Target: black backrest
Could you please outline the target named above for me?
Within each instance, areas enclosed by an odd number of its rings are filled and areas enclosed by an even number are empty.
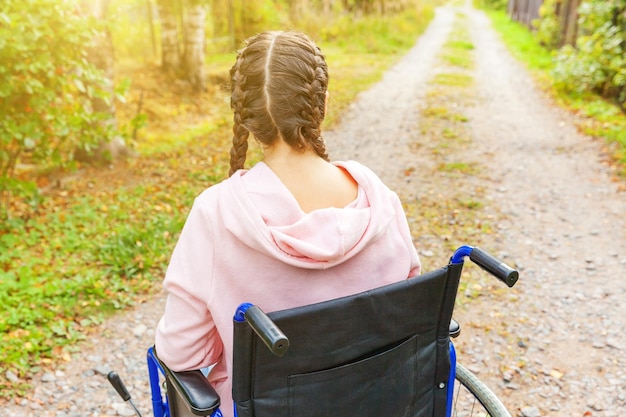
[[[447,382],[449,370],[449,327],[461,268],[452,265],[423,275],[352,296],[268,314],[290,340],[289,350],[282,358],[274,357],[246,323],[235,322],[233,394],[239,417],[324,417],[334,415],[345,417],[404,416],[444,416],[446,392],[439,384]]]

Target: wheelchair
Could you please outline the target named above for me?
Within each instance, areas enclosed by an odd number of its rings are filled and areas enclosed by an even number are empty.
[[[489,253],[476,247],[462,246],[451,257],[447,266],[412,278],[342,298],[266,314],[258,306],[242,303],[234,315],[233,389],[234,415],[238,417],[319,417],[334,416],[377,417],[383,415],[420,417],[511,416],[497,396],[471,372],[456,361],[456,354],[451,339],[459,335],[460,327],[452,316],[465,257],[511,287],[517,282],[520,273]],[[202,371],[173,372],[160,361],[152,346],[147,354],[154,417],[222,416],[219,398]],[[118,375],[113,371],[107,376],[122,398],[141,416]]]

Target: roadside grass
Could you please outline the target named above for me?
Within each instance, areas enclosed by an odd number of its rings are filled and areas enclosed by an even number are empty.
[[[434,78],[433,82],[437,84],[450,86],[465,87],[470,86],[473,82],[473,78],[471,75],[456,73],[439,73]]]
[[[480,173],[480,169],[476,163],[470,162],[449,162],[447,163],[441,163],[438,168],[440,171],[445,172],[451,174],[457,174],[457,176],[462,177],[468,175],[476,175]]]
[[[486,10],[495,28],[515,58],[524,63],[547,93],[551,95],[555,102],[578,116],[577,127],[583,133],[593,137],[603,139],[607,145],[605,149],[609,162],[619,177],[626,180],[626,115],[615,105],[598,96],[591,94],[581,94],[565,92],[557,88],[551,74],[554,68],[553,54],[538,43],[531,32],[524,26],[511,20],[505,13]],[[626,189],[626,184],[621,188]]]
[[[228,60],[220,56],[207,67],[213,84],[205,95],[188,95],[181,87],[165,82],[154,68],[126,66],[119,71],[133,80],[128,103],[118,109],[121,121],[132,119],[142,99],[142,111],[148,116],[147,125],[138,131],[132,143],[139,156],[110,167],[81,167],[79,172],[61,176],[36,178],[37,183],[48,192],[37,201],[18,201],[12,212],[18,215],[0,227],[0,300],[4,308],[0,320],[0,401],[26,394],[32,374],[69,359],[78,342],[98,330],[97,325],[112,314],[149,299],[158,291],[167,261],[194,197],[207,187],[227,177],[231,121],[225,82],[234,54]],[[335,30],[318,41],[322,49],[326,53],[331,75],[330,87],[331,101],[325,128],[332,127],[356,95],[374,82],[412,46],[433,16],[432,7],[407,12],[390,22],[342,20],[339,29],[327,22],[327,30]],[[252,146],[248,166],[259,158],[259,151]]]
[[[442,56],[442,60],[443,59],[450,65],[463,68],[469,69],[473,68],[474,63],[472,59],[465,54],[455,53],[447,53]]]

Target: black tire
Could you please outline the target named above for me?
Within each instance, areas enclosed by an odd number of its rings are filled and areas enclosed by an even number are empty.
[[[503,404],[493,392],[471,372],[460,364],[457,364],[456,371],[455,392],[452,404],[452,417],[462,417],[477,416],[484,417],[488,416],[495,417],[511,417],[510,413],[506,410]]]

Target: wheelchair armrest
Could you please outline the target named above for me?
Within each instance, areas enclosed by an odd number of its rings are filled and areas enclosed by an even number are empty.
[[[173,388],[177,393],[179,398],[183,400],[193,415],[200,416],[207,416],[212,414],[220,405],[220,398],[213,387],[205,376],[200,370],[175,372],[164,366],[167,378],[167,382],[172,386],[167,388]],[[172,399],[170,394],[170,404]]]

